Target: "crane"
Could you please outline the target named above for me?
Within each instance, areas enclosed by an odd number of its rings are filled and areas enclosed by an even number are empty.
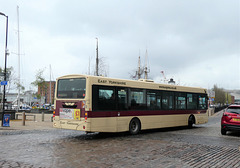
[[[168,80],[165,75],[164,72],[164,71],[159,72],[162,74],[164,79],[163,80],[164,83],[168,82]]]

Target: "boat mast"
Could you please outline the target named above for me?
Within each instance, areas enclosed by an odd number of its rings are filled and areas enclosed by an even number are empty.
[[[18,35],[18,89],[17,104],[17,112],[19,111],[20,103],[20,38],[19,23],[19,6],[17,6],[17,19],[18,27],[17,31]]]
[[[146,48],[145,61],[145,65],[144,69],[145,79],[148,79],[148,73],[150,72],[150,68],[148,68],[148,53]]]
[[[142,78],[141,77],[142,72],[141,69],[141,65],[140,54],[140,50],[139,52],[138,65],[138,72],[137,70],[138,79]]]
[[[145,62],[144,73],[145,79],[149,78],[146,76],[148,75],[147,72],[148,74],[147,69],[147,51],[146,49]]]

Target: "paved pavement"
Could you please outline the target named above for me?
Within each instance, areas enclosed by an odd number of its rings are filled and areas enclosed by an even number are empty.
[[[40,130],[51,129],[55,129],[52,127],[53,123],[51,120],[52,114],[44,114],[44,123],[42,120],[42,114],[32,114],[36,116],[36,121],[34,121],[34,117],[33,116],[29,116],[27,117],[25,122],[25,126],[23,126],[22,117],[23,116],[19,116],[19,119],[15,120],[10,120],[10,127],[0,127],[0,132],[12,131],[33,130]]]
[[[0,127],[0,167],[79,167],[91,167],[95,168],[108,167],[141,167],[146,168],[150,167],[177,168],[193,168],[191,167],[206,168],[212,167],[219,168],[240,167],[239,135],[231,133],[226,136],[222,136],[220,132],[220,120],[222,111],[209,118],[209,123],[196,126],[192,129],[181,128],[177,128],[154,130],[145,131],[139,135],[133,136],[126,134],[91,134],[87,135],[82,132],[70,130],[53,129],[50,115],[45,115],[45,122],[41,122],[42,118],[41,114],[36,115],[36,122],[31,119],[26,121],[26,126],[22,126],[22,120],[15,120],[10,122],[10,127]],[[11,149],[8,144],[11,144]]]

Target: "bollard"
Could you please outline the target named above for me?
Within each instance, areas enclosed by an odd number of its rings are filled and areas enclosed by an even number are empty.
[[[42,122],[44,122],[44,112],[42,112]]]
[[[26,120],[25,112],[22,112],[22,125],[25,126],[25,118]]]

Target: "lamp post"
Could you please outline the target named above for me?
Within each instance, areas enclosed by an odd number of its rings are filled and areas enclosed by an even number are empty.
[[[7,56],[8,52],[7,50],[7,46],[8,32],[8,16],[7,16],[3,13],[0,12],[0,16],[1,15],[6,17],[6,36],[5,51],[5,62],[4,77],[4,81],[8,80],[6,78],[7,70],[6,72]],[[3,127],[4,114],[5,110],[4,106],[5,108],[5,100],[6,88],[6,84],[4,84],[3,97],[3,104],[2,119],[2,125]]]

